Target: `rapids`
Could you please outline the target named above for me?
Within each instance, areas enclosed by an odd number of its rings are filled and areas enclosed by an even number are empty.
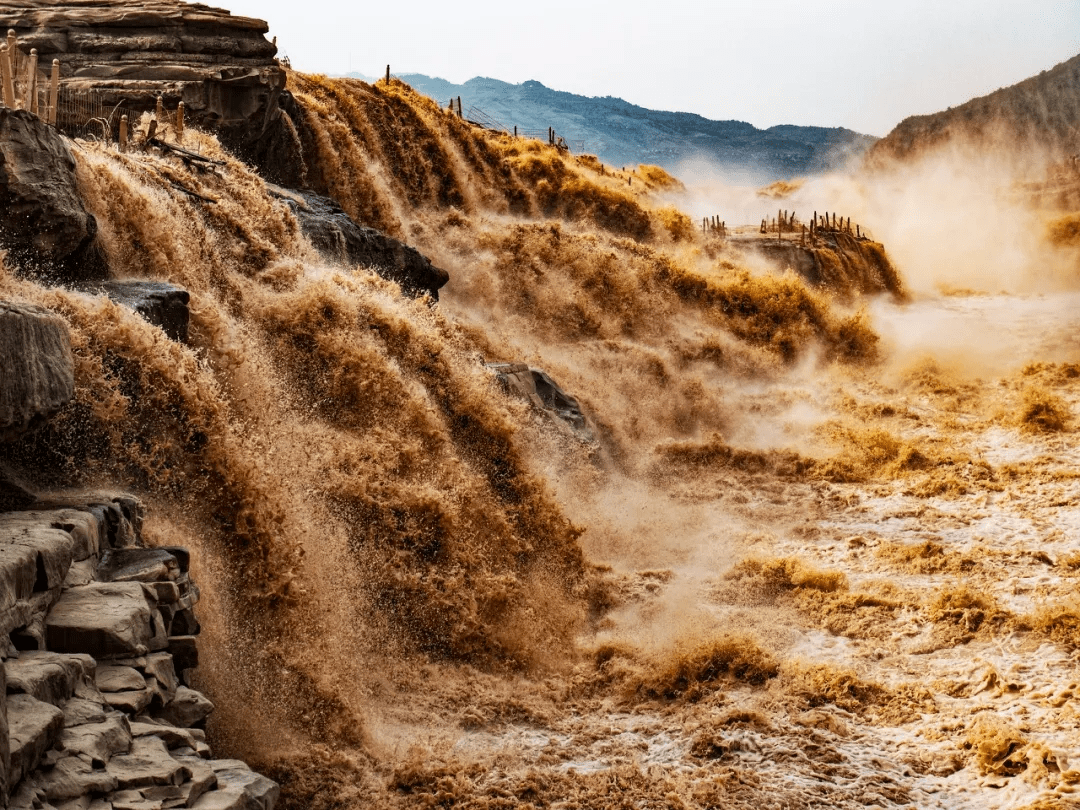
[[[411,299],[366,269],[326,266],[261,178],[204,133],[187,131],[185,146],[226,162],[221,171],[198,172],[165,155],[116,153],[96,143],[76,146],[80,186],[116,276],[168,280],[191,291],[191,346],[181,346],[106,298],[36,284],[4,269],[0,296],[48,305],[70,323],[77,367],[77,403],[42,434],[15,447],[20,473],[37,486],[105,485],[132,488],[149,502],[148,541],[193,547],[205,635],[200,687],[219,705],[210,730],[216,750],[247,759],[283,783],[283,807],[635,808],[790,807],[1064,807],[1080,783],[1079,693],[1080,447],[1072,416],[1080,402],[1075,292],[920,294],[910,302],[852,302],[851,291],[813,289],[794,274],[741,264],[676,208],[682,184],[652,166],[621,172],[546,146],[478,131],[397,82],[376,85],[290,74],[310,185],[334,197],[354,218],[412,243],[452,276],[438,305]],[[483,361],[519,361],[542,367],[580,400],[601,438],[593,447],[561,434],[499,388]],[[176,191],[173,182],[218,202],[211,206]]]

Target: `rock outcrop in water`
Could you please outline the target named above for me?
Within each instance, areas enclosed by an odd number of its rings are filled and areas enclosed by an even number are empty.
[[[732,240],[736,247],[763,255],[780,268],[790,268],[811,284],[825,288],[839,295],[877,295],[885,293],[899,300],[906,295],[898,272],[889,259],[882,244],[841,231],[828,231],[821,229],[806,244],[793,239],[783,240],[764,238]]]
[[[289,191],[281,189],[278,194],[291,208],[305,235],[318,250],[332,261],[374,268],[379,275],[400,284],[407,293],[414,295],[427,294],[437,301],[439,291],[449,280],[449,273],[432,265],[429,259],[413,248],[377,230],[359,225],[332,199],[310,192]]]
[[[75,176],[75,160],[68,145],[56,131],[29,112],[0,107],[0,246],[7,250],[14,262],[29,270],[65,280],[101,277],[105,273],[104,260],[96,243],[97,225],[95,218],[87,212],[79,196]]]

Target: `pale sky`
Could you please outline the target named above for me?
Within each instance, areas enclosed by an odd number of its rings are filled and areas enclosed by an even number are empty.
[[[761,127],[783,124],[841,126],[881,136],[908,115],[934,112],[1022,80],[1080,53],[1080,0],[855,0],[659,1],[496,2],[492,0],[363,0],[208,0],[237,14],[267,19],[281,51],[300,70],[338,75],[351,71],[380,76],[389,62],[393,73],[421,73],[459,83],[479,75],[516,83],[534,79],[552,88],[590,96],[612,95],[649,108],[694,112],[709,118],[744,120]]]

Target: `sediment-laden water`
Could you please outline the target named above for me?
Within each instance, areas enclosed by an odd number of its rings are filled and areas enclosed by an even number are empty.
[[[283,782],[285,807],[638,808],[785,807],[1066,807],[1080,779],[1077,719],[1080,547],[1080,449],[1073,416],[1080,402],[1074,256],[1038,237],[1009,240],[1009,251],[976,251],[983,242],[915,228],[910,212],[931,181],[832,179],[796,192],[842,200],[886,241],[911,289],[907,300],[859,298],[846,289],[816,289],[699,233],[680,206],[703,198],[653,166],[621,172],[538,143],[480,132],[397,83],[374,85],[291,74],[311,184],[334,197],[354,218],[406,240],[452,274],[438,305],[409,298],[365,268],[329,267],[303,237],[287,205],[208,135],[188,131],[184,145],[227,163],[200,173],[167,156],[76,146],[80,185],[117,275],[173,281],[192,292],[191,346],[181,346],[107,298],[41,286],[5,270],[0,295],[49,305],[70,323],[77,362],[78,402],[38,439],[17,447],[23,473],[38,485],[123,484],[149,500],[148,539],[194,547],[206,645],[201,685],[215,700],[214,749],[251,760]],[[543,368],[581,401],[600,440],[594,446],[568,436],[502,390],[483,362],[518,361]],[[934,203],[966,228],[1014,232],[962,209],[972,195],[951,194]],[[176,190],[174,183],[219,202],[211,205]]]

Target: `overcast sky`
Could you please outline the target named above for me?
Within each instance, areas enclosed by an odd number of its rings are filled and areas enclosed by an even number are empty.
[[[1080,0],[764,0],[743,3],[701,0],[526,2],[426,0],[208,0],[239,14],[268,20],[281,52],[300,70],[338,75],[351,71],[380,76],[388,62],[393,73],[422,73],[459,83],[479,75],[517,83],[533,78],[552,88],[592,96],[614,95],[649,108],[695,112],[709,118],[746,120],[760,127],[782,124],[841,126],[881,136],[908,115],[934,112],[1016,82],[1080,53]]]

